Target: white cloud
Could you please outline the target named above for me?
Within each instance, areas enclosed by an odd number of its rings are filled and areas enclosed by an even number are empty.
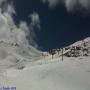
[[[30,28],[30,32],[29,35],[30,33],[29,39],[30,37],[30,44],[37,48],[38,47],[36,43],[37,39],[37,37],[35,31],[36,27],[35,29],[36,26],[39,31],[41,27],[40,24],[40,18],[38,13],[34,12],[32,14],[31,13],[29,17],[31,18]]]
[[[68,11],[79,10],[83,9],[88,10],[90,7],[90,0],[42,0],[43,4],[44,3],[48,2],[49,6],[52,7],[53,7],[59,4],[64,4],[66,8]]]
[[[68,11],[71,11],[75,9],[77,5],[77,0],[65,0],[65,2],[64,3]]]
[[[59,2],[59,0],[42,0],[43,4],[44,3],[48,2],[49,6],[49,7],[53,7],[57,5]]]
[[[36,35],[34,31],[34,27],[38,27],[36,28],[40,29],[40,19],[38,14],[36,13],[34,13],[30,15],[31,21],[30,26],[27,25],[27,22],[23,21],[20,21],[20,25],[19,23],[18,27],[16,26],[12,16],[14,14],[16,14],[16,12],[12,3],[8,3],[7,0],[1,0],[0,3],[0,4],[2,7],[0,9],[1,10],[0,15],[0,41],[3,41],[1,40],[11,43],[17,43],[23,45],[29,45],[29,43],[34,46],[37,47],[37,45],[35,39]],[[5,4],[6,5],[2,6],[3,4],[1,3],[5,2]],[[27,36],[29,36],[29,40],[28,41]],[[2,12],[3,10],[3,14]]]
[[[7,7],[6,12],[7,12],[12,15],[12,14],[16,14],[16,10],[15,12],[13,4],[8,4]]]
[[[6,12],[12,15],[15,14],[16,14],[16,12],[14,8],[13,2],[8,2],[8,0],[3,0],[3,2],[1,4],[1,8],[2,12]]]
[[[83,9],[88,10],[90,6],[90,0],[65,0],[64,3],[68,11],[79,10]]]
[[[30,32],[29,31],[29,28],[26,22],[22,21],[21,21],[19,25],[19,28],[25,32],[26,33]]]
[[[21,24],[20,24],[18,28],[14,23],[13,19],[12,19],[11,15],[5,12],[2,14],[1,12],[0,17],[0,41],[4,41],[9,43],[13,43],[24,44],[28,44],[28,42],[26,38],[27,33],[26,32],[27,28],[29,31],[28,27],[29,26],[27,26],[23,28]],[[25,26],[24,23],[23,25]]]
[[[31,22],[30,26],[32,27],[36,26],[39,30],[40,28],[40,18],[38,14],[39,13],[33,12],[35,13],[30,14]]]
[[[4,2],[8,1],[6,0],[0,0],[0,5]]]

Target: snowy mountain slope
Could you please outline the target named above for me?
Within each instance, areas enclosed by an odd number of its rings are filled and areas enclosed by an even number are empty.
[[[69,46],[64,48],[64,52],[67,52],[63,54],[66,56],[71,57],[76,57],[85,56],[89,56],[90,54],[90,37],[87,38],[83,40],[78,41],[73,44]]]
[[[52,60],[48,63],[45,63],[44,59],[40,60],[39,62],[37,61],[34,66],[31,66],[31,65],[26,68],[22,70],[12,69],[8,69],[6,73],[5,71],[1,84],[1,86],[14,86],[18,89],[16,90],[26,90],[24,89],[31,90],[89,90],[90,88],[90,59],[89,55],[88,57],[72,58],[74,57],[70,58],[64,57],[64,61],[62,62],[60,59],[60,58]],[[39,64],[41,60],[42,64]]]
[[[90,37],[84,39],[86,39],[81,40],[74,43],[75,44],[69,45],[70,46],[64,47],[64,48],[57,48],[57,49],[52,49],[52,52],[49,51],[49,52],[46,53],[46,55],[44,55],[44,57],[48,55],[50,56],[50,55],[52,56],[53,55],[54,58],[61,57],[62,56],[62,52],[63,52],[63,56],[66,56],[66,57],[80,57],[80,56],[90,56]],[[54,52],[54,54],[52,54]],[[62,50],[63,50],[63,51]]]
[[[70,46],[72,46],[83,45],[84,41],[86,43],[89,48],[90,46],[90,37],[88,37],[84,39],[76,42]]]
[[[86,56],[72,57],[68,57],[64,56],[64,58],[63,62],[61,56],[60,58],[57,52],[52,60],[52,58],[51,54],[45,57],[40,57],[42,58],[34,62],[29,63],[24,69],[20,70],[13,68],[10,69],[10,68],[5,71],[0,78],[0,86],[12,86],[16,87],[17,90],[49,90],[90,90],[90,56]],[[77,41],[74,45],[78,46]],[[66,50],[65,53],[69,51],[70,50]],[[80,41],[79,44],[81,44]],[[88,42],[89,44],[89,41]]]
[[[16,67],[14,66],[17,65],[19,63],[25,62],[24,63],[24,64],[32,61],[33,59],[33,61],[36,60],[40,59],[41,52],[40,54],[40,52],[35,50],[34,48],[30,47],[19,46],[18,48],[18,46],[14,46],[3,43],[1,44],[0,45],[0,69],[2,66],[6,68],[12,67]]]

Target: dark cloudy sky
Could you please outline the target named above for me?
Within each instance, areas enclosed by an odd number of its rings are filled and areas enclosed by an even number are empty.
[[[15,9],[17,13],[18,14],[14,17],[16,24],[19,23],[20,20],[23,20],[29,23],[31,22],[30,18],[30,14],[34,12],[38,14],[40,21],[40,31],[36,26],[34,29],[36,37],[35,41],[36,40],[38,45],[40,49],[47,50],[50,48],[57,48],[65,46],[70,44],[76,41],[84,38],[90,36],[90,16],[88,10],[84,10],[87,9],[89,6],[87,2],[85,5],[84,6],[83,2],[76,3],[76,1],[73,7],[71,4],[71,8],[65,1],[66,8],[63,4],[57,4],[60,3],[56,0],[57,3],[54,2],[55,0],[46,0],[48,1],[43,0],[43,2],[42,2],[39,0],[14,0]],[[82,6],[81,8],[79,5],[79,3]],[[88,2],[90,0],[86,0]],[[69,1],[71,0],[66,0]],[[77,0],[73,0],[75,1]],[[84,2],[85,0],[83,0]],[[55,3],[55,5],[53,4]]]

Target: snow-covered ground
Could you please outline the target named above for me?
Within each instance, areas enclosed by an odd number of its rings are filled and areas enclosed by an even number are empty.
[[[33,64],[29,64],[26,68],[22,70],[18,70],[14,68],[9,69],[5,72],[3,74],[0,80],[0,86],[14,86],[18,89],[16,90],[90,90],[90,59],[89,55],[88,57],[70,58],[64,57],[64,61],[62,63],[62,60],[60,58],[54,59],[53,60],[49,59],[51,57],[49,56],[48,58],[37,61],[32,63]]]

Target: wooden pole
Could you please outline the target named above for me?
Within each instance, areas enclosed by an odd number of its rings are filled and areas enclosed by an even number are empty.
[[[63,60],[63,47],[62,49],[62,62]]]

